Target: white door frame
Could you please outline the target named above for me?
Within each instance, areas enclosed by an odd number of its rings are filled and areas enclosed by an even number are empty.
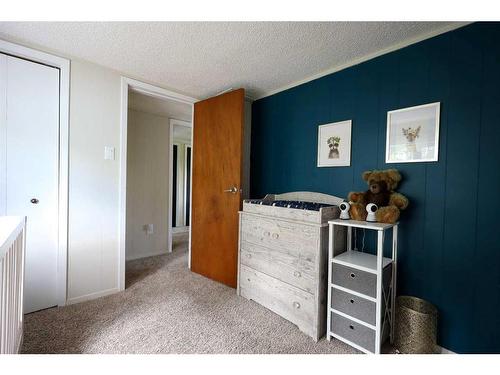
[[[60,89],[59,98],[59,164],[58,177],[59,181],[58,192],[58,253],[57,298],[59,306],[64,306],[67,301],[67,265],[68,243],[68,184],[69,152],[69,106],[70,84],[70,60],[16,44],[5,41],[0,39],[0,52],[16,57],[22,58],[59,69],[60,74],[59,85]],[[26,229],[29,231],[29,222]]]
[[[118,232],[119,236],[118,277],[118,284],[121,291],[125,289],[125,260],[126,238],[126,199],[127,145],[128,102],[128,94],[129,90],[135,91],[145,95],[162,99],[171,100],[191,105],[192,109],[192,123],[194,115],[194,104],[198,99],[180,94],[166,89],[122,76],[121,81],[121,105],[120,128],[120,175],[119,198],[120,216]],[[191,252],[190,239],[189,248],[189,268],[191,261]]]
[[[192,166],[192,156],[191,159],[190,172],[189,177],[186,172],[184,175],[184,205],[183,216],[184,222],[189,231],[190,229],[190,225],[187,221],[186,203],[187,191],[187,178],[189,178],[191,184]],[[188,170],[187,165],[188,167],[187,154],[187,149],[190,148],[192,152],[192,139],[190,144],[184,144],[184,170],[186,171]]]
[[[192,123],[185,121],[174,119],[169,119],[169,184],[169,209],[168,232],[168,252],[172,252],[172,233],[173,235],[172,222],[171,218],[172,212],[171,212],[173,201],[173,161],[173,145],[178,143],[174,142],[173,135],[174,126],[182,126],[187,127],[191,129],[191,143],[192,141]],[[188,263],[190,268],[190,245],[189,248],[189,259]],[[186,185],[184,183],[184,197],[185,199]],[[185,208],[184,210],[184,223],[185,221]],[[185,182],[187,176],[185,175]]]

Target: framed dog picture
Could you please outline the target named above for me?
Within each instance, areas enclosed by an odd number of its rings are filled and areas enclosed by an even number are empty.
[[[351,158],[351,133],[352,121],[350,120],[322,125],[318,126],[318,140],[317,163],[317,167],[350,166]]]
[[[387,163],[433,162],[438,160],[439,136],[440,102],[428,104],[396,110],[387,112],[386,162]]]

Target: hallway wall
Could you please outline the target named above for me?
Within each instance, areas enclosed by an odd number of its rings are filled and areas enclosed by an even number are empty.
[[[168,249],[168,221],[170,217],[168,205],[169,195],[169,118],[129,109],[128,114],[127,177],[126,260],[128,260],[166,253]],[[153,234],[148,234],[144,226],[148,224],[153,224]]]

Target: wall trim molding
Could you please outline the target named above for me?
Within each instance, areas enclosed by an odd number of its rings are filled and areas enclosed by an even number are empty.
[[[120,291],[119,288],[113,288],[105,290],[104,290],[84,295],[68,299],[67,302],[68,305],[87,301],[102,297],[109,295],[114,294]]]
[[[135,255],[128,257],[126,257],[126,261],[131,261],[139,259],[147,258],[162,255],[167,255],[169,252],[166,250],[160,250],[162,251],[157,251],[145,254]]]
[[[403,48],[445,33],[462,27],[472,23],[473,22],[458,22],[419,36],[393,45],[381,50],[353,60],[347,63],[337,66],[331,68],[310,76],[304,79],[298,80],[274,90],[271,90],[262,95],[256,97],[252,100],[258,100],[281,92],[328,75],[332,74],[373,59],[375,58]]]
[[[438,346],[440,349],[440,354],[457,354],[457,353],[445,348],[438,345]]]
[[[188,233],[190,229],[190,226],[185,226],[181,227],[178,227],[172,228],[172,232],[173,234]]]

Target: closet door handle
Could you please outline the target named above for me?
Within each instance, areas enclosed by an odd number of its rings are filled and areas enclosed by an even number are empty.
[[[229,193],[235,194],[238,193],[239,189],[235,186],[233,186],[228,189],[226,189],[222,192]]]

